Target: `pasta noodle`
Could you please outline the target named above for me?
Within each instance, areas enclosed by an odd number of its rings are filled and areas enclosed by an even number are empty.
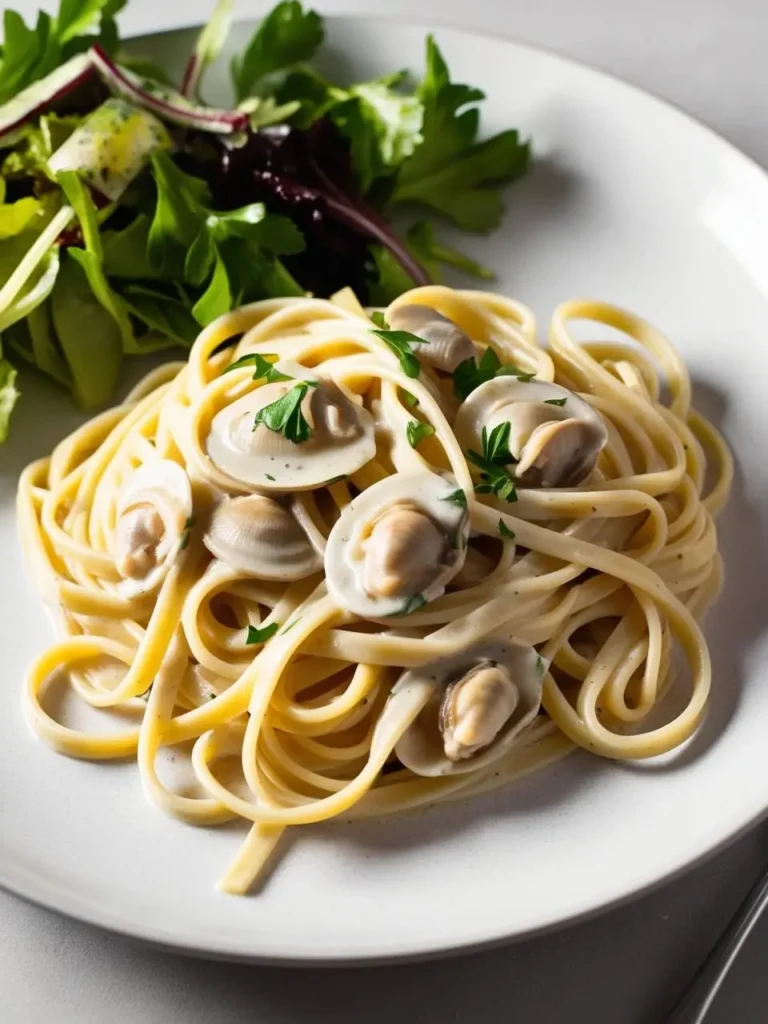
[[[185,364],[173,363],[148,375],[119,407],[96,416],[22,474],[17,500],[21,539],[42,596],[55,617],[61,638],[32,664],[24,684],[24,708],[33,732],[61,753],[96,760],[136,757],[145,797],[165,813],[201,826],[242,818],[251,828],[220,886],[240,894],[253,885],[285,829],[337,817],[374,816],[478,793],[507,783],[580,747],[614,759],[647,758],[673,749],[691,735],[703,715],[710,687],[710,660],[698,622],[720,588],[722,571],[713,518],[726,501],[731,478],[731,457],[717,431],[691,409],[690,380],[681,358],[657,330],[630,313],[599,302],[573,301],[556,309],[545,348],[537,343],[533,316],[525,307],[498,295],[429,286],[403,295],[383,315],[388,323],[411,304],[434,308],[472,338],[478,357],[489,346],[501,363],[579,395],[608,438],[587,480],[562,487],[518,487],[516,501],[477,485],[488,478],[468,458],[453,429],[459,405],[451,375],[423,364],[415,377],[348,291],[328,301],[309,298],[262,301],[223,316],[200,334]],[[368,411],[375,421],[375,452],[348,476],[290,494],[297,519],[322,554],[335,523],[360,505],[354,498],[399,475],[432,472],[464,493],[471,532],[464,565],[431,600],[422,597],[400,617],[368,621],[343,606],[320,565],[298,580],[263,579],[210,555],[206,527],[223,494],[247,494],[259,487],[237,485],[213,460],[207,443],[216,415],[266,384],[243,355],[305,368],[339,384],[354,410]],[[394,749],[427,707],[429,690],[405,686],[398,701],[387,700],[400,673],[459,655],[488,639],[535,650],[542,673],[540,704],[503,755],[456,772],[424,776],[400,764]],[[179,465],[189,477],[194,512],[169,550],[155,588],[127,588],[116,556],[122,495],[139,470],[159,460]],[[62,677],[80,700],[97,709],[130,709],[138,722],[103,734],[67,727],[48,708],[45,689],[53,676]],[[157,762],[166,748],[188,753],[198,786],[181,794],[162,781]],[[656,710],[684,666],[688,700],[681,712],[659,719]],[[575,341],[572,331],[575,320],[624,333],[621,341]],[[404,439],[412,420],[427,425],[415,447]]]

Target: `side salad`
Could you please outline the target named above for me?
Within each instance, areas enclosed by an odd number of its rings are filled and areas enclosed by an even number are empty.
[[[504,210],[500,188],[526,172],[530,145],[513,129],[479,141],[480,90],[453,82],[435,39],[427,37],[423,78],[413,83],[406,71],[351,85],[332,84],[309,64],[324,41],[324,19],[295,0],[282,0],[262,21],[231,67],[235,107],[219,110],[203,102],[205,71],[221,53],[232,19],[232,0],[221,0],[199,36],[180,83],[169,82],[163,70],[122,52],[115,18],[126,0],[61,0],[56,16],[40,13],[32,28],[15,11],[4,12],[4,43],[0,57],[0,441],[5,440],[17,394],[15,366],[26,362],[68,389],[81,408],[99,407],[113,395],[124,357],[176,346],[189,347],[202,326],[245,301],[309,293],[326,296],[349,284],[366,303],[381,305],[415,285],[437,280],[447,265],[480,279],[493,279],[489,270],[439,240],[436,227],[445,220],[470,233],[497,228]],[[411,226],[400,235],[389,220],[398,210],[411,217]]]

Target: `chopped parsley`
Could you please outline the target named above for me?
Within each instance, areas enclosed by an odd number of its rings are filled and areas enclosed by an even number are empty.
[[[190,516],[185,522],[179,550],[182,551],[186,549],[189,543],[192,528],[197,524],[194,516]]]
[[[406,616],[414,613],[424,606],[428,603],[423,594],[417,593],[408,599],[404,606],[400,611],[393,613],[392,617]]]
[[[224,372],[228,372],[249,365],[253,365],[254,369],[252,380],[265,380],[269,383],[274,383],[294,379],[289,376],[277,370],[267,358],[257,353],[250,353],[243,356],[228,366]],[[273,358],[277,359],[277,355]]]
[[[281,433],[290,441],[295,444],[299,444],[308,440],[311,435],[311,429],[301,410],[301,404],[312,383],[304,381],[297,385],[276,401],[260,409],[255,416],[253,429],[262,424],[270,430],[277,433]]]
[[[505,466],[516,461],[509,450],[508,443],[511,427],[508,421],[494,428],[489,435],[487,429],[483,426],[482,435],[483,451],[482,455],[472,450],[467,451],[467,458],[482,471],[481,482],[475,486],[476,493],[488,493],[510,503],[517,501],[517,495],[514,477]]]
[[[508,528],[504,521],[500,518],[498,522],[498,531],[501,536],[509,540],[514,540],[516,535],[513,531]]]
[[[280,631],[280,635],[285,635],[289,631],[297,624],[301,617],[302,616],[297,616],[294,620],[290,622]]]
[[[424,344],[425,340],[407,331],[376,329],[371,332],[382,340],[398,357],[402,371],[408,377],[413,379],[418,378],[420,371],[420,364],[413,352],[411,346],[415,344]]]
[[[415,449],[421,441],[435,433],[434,427],[429,424],[416,420],[410,420],[406,428],[407,439],[411,447]]]
[[[419,404],[419,400],[413,395],[409,392],[403,389],[400,389],[400,395],[405,404],[412,408],[416,408]]]
[[[455,393],[462,402],[477,388],[488,381],[500,376],[514,376],[524,383],[534,378],[535,374],[523,371],[516,367],[509,365],[503,365],[494,349],[488,346],[478,362],[474,357],[470,357],[459,364],[452,374]]]
[[[256,628],[249,625],[247,634],[246,645],[263,644],[273,636],[279,630],[279,624],[274,622],[262,628]]]
[[[548,404],[559,407],[564,407],[567,401],[567,397],[564,397],[560,399],[550,399],[544,400],[545,404]]]
[[[272,482],[276,481],[275,480],[275,477],[269,474],[265,474],[266,479]]]
[[[505,465],[519,461],[511,453],[509,449],[509,439],[511,431],[511,424],[508,420],[499,424],[488,435],[487,428],[483,427],[482,432],[483,454],[485,458],[498,465]]]
[[[441,500],[452,503],[458,506],[467,509],[467,496],[463,489],[457,489],[449,495],[442,499]]]
[[[382,330],[388,330],[389,326],[382,312],[376,310],[371,313],[370,318],[372,322],[376,325],[376,327]]]

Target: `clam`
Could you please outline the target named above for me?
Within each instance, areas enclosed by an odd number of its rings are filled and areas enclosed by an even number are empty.
[[[254,494],[225,500],[213,513],[204,540],[205,545],[214,556],[234,569],[264,580],[299,580],[322,568],[323,561],[289,507],[268,496]]]
[[[490,640],[452,657],[441,659],[404,673],[393,689],[390,703],[408,704],[417,689],[422,689],[426,698],[423,708],[395,746],[395,754],[405,766],[423,777],[471,772],[490,764],[505,754],[518,742],[537,716],[540,707],[544,665],[534,648]]]
[[[454,322],[430,307],[419,304],[406,304],[392,309],[389,313],[389,326],[394,330],[407,331],[422,339],[425,343],[415,346],[414,352],[421,361],[447,373],[452,373],[460,363],[475,355],[475,346],[467,334]]]
[[[190,482],[186,472],[179,464],[167,459],[154,459],[142,465],[126,480],[117,498],[114,554],[116,567],[123,579],[119,585],[121,593],[128,596],[151,592],[159,586],[184,543],[192,512],[192,496]]]
[[[298,364],[285,362],[275,366],[290,379],[266,384],[231,403],[214,416],[205,444],[208,456],[214,466],[231,479],[235,489],[281,492],[314,489],[342,476],[355,472],[373,458],[375,451],[374,423],[370,414],[333,380],[319,377]],[[273,417],[270,426],[256,415],[275,403],[296,398],[292,415],[281,428]]]
[[[577,486],[589,477],[608,438],[606,426],[600,415],[588,403],[564,387],[543,381],[521,381],[513,377],[502,376],[485,383],[472,392],[460,408],[453,428],[463,449],[481,451],[483,428],[489,436],[501,424],[510,424],[507,445],[515,463],[515,476],[518,486],[552,488]]]
[[[361,617],[376,620],[409,614],[443,594],[448,583],[461,568],[465,557],[469,524],[465,502],[456,503],[456,482],[428,471],[409,474],[397,474],[377,483],[356,497],[338,519],[329,536],[325,553],[325,573],[329,591],[341,607]]]

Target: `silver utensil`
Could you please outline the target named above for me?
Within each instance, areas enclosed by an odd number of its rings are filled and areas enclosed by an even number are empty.
[[[671,1011],[660,1024],[703,1024],[708,1013],[727,974],[763,911],[768,904],[768,864],[738,908],[720,937],[696,972]]]

